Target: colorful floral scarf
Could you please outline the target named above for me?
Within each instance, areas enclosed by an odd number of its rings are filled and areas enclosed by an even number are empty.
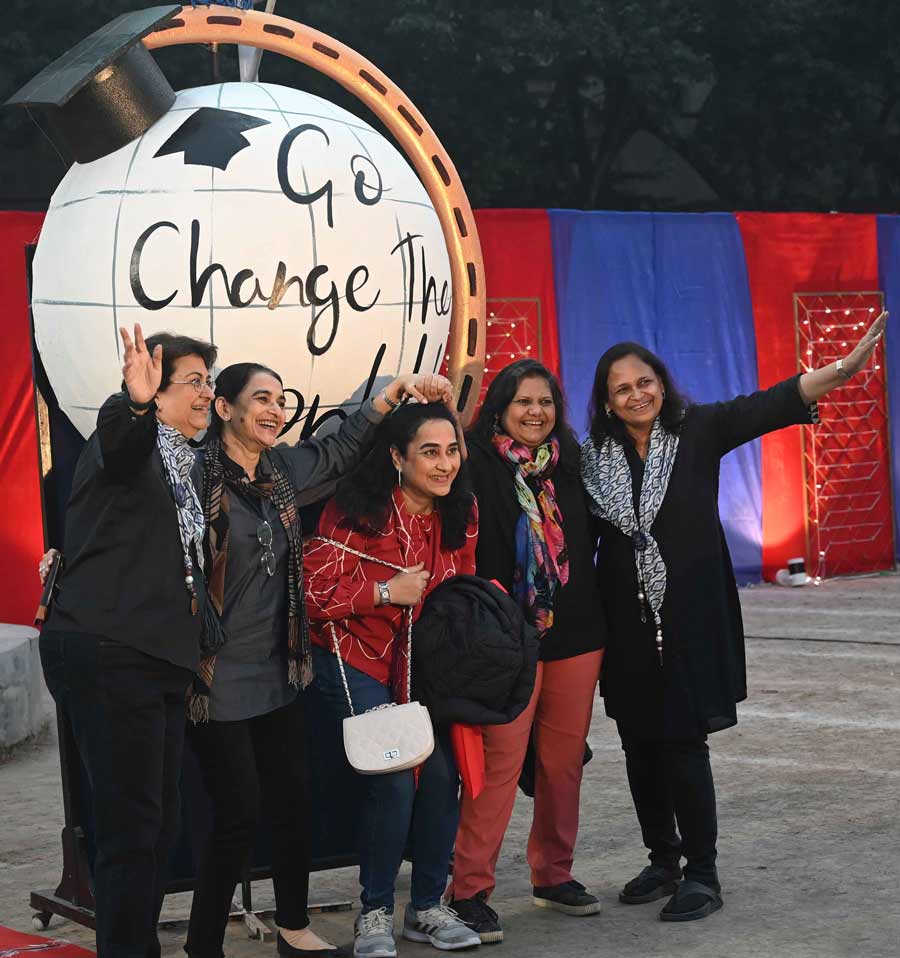
[[[556,588],[569,582],[569,567],[562,515],[558,507],[552,475],[559,461],[560,447],[557,438],[553,436],[534,451],[503,434],[493,436],[493,444],[501,458],[513,465],[517,499],[522,512],[516,527],[516,564],[514,580],[514,595],[530,616],[542,635],[553,626],[553,605]],[[536,496],[532,486],[536,482],[539,488]]]

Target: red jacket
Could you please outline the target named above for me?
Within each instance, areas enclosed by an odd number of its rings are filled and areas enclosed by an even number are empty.
[[[376,606],[374,583],[391,579],[397,572],[376,562],[361,559],[336,547],[313,538],[304,548],[304,581],[312,642],[330,650],[334,647],[328,622],[334,623],[343,661],[386,685],[390,683],[396,638],[403,632],[402,648],[405,654],[405,609],[398,606]],[[385,531],[376,535],[367,535],[339,526],[341,516],[333,499],[328,503],[320,518],[316,534],[338,541],[366,554],[407,568],[421,562],[432,575],[423,598],[442,582],[458,574],[474,574],[477,536],[477,509],[463,547],[452,552],[441,547],[441,519],[438,511],[427,515],[411,515],[406,511],[402,494],[398,489],[394,492],[392,509]],[[413,608],[413,618],[417,618],[421,610],[421,603]]]

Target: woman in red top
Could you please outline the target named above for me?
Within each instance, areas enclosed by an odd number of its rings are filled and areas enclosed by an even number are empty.
[[[476,501],[460,471],[462,463],[455,418],[444,405],[406,405],[387,418],[379,428],[373,450],[353,473],[344,479],[320,518],[318,533],[305,551],[305,583],[317,686],[337,723],[350,714],[331,634],[334,628],[356,714],[393,701],[408,701],[405,635],[407,609],[417,619],[423,599],[440,583],[459,574],[474,574],[477,521]],[[418,784],[411,770],[359,778],[366,791],[359,828],[359,850],[362,911],[356,922],[354,952],[357,958],[392,958],[397,953],[393,933],[394,884],[409,836],[414,847],[411,898],[404,917],[403,936],[447,950],[476,946],[481,939],[442,903],[458,821],[458,776],[448,735],[435,734],[435,750],[419,771]],[[396,574],[377,559],[408,570]],[[341,548],[336,542],[372,558],[362,558]]]

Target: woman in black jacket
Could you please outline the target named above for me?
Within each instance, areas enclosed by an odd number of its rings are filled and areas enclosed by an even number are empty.
[[[109,398],[99,410],[96,430],[80,454],[66,516],[65,565],[50,616],[39,641],[47,687],[68,718],[91,785],[96,852],[93,868],[97,950],[101,958],[130,958],[160,955],[156,926],[162,901],[165,866],[178,829],[178,782],[185,725],[185,698],[198,663],[203,583],[202,554],[203,518],[198,491],[190,477],[195,455],[187,440],[206,428],[212,395],[209,371],[216,358],[215,346],[186,337],[159,334],[144,340],[138,324],[133,338],[122,328],[124,391]]]
[[[884,313],[845,359],[729,402],[689,405],[678,395],[665,364],[645,347],[627,342],[611,347],[598,361],[592,397],[591,435],[582,448],[582,473],[601,527],[596,567],[608,614],[609,632],[603,670],[603,689],[607,714],[618,722],[632,795],[651,864],[624,887],[619,900],[633,905],[673,894],[659,916],[668,922],[700,919],[723,906],[716,864],[716,805],[706,735],[737,724],[735,704],[746,697],[745,653],[740,607],[732,566],[717,510],[720,458],[743,443],[785,426],[818,421],[815,402],[864,367],[884,328]],[[683,882],[679,860],[686,858]]]
[[[524,359],[505,367],[489,387],[477,421],[467,437],[471,475],[482,518],[476,557],[478,576],[497,580],[516,598],[540,636],[540,658],[534,691],[527,709],[511,724],[484,727],[486,785],[477,799],[464,795],[454,861],[452,907],[489,942],[502,941],[503,933],[496,912],[486,903],[494,887],[494,868],[513,806],[516,789],[530,735],[536,748],[534,816],[528,846],[534,903],[572,915],[596,914],[601,904],[571,875],[577,830],[584,749],[602,657],[604,625],[593,565],[590,517],[580,478],[578,444],[565,418],[564,400],[557,379],[539,362]]]

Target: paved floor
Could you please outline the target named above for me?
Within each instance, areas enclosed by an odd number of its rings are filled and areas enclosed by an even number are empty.
[[[829,581],[817,589],[750,588],[742,591],[748,641],[751,698],[741,707],[739,727],[713,736],[712,755],[719,796],[720,864],[726,907],[707,920],[682,926],[659,923],[656,904],[628,907],[617,904],[617,889],[641,867],[644,855],[625,782],[623,758],[612,726],[598,702],[590,740],[596,756],[586,770],[576,868],[578,877],[603,897],[604,911],[599,917],[573,919],[533,907],[524,853],[531,803],[520,795],[498,868],[499,886],[493,901],[504,922],[507,942],[491,953],[527,958],[595,954],[631,958],[669,958],[675,951],[696,958],[830,958],[835,957],[896,958],[900,953],[900,696],[900,576]],[[0,923],[30,931],[29,889],[54,885],[59,875],[60,798],[55,744],[51,737],[0,766]],[[353,869],[313,876],[313,900],[354,899],[358,891]],[[229,958],[274,955],[273,946],[249,940],[240,921],[230,924],[226,948]],[[316,928],[343,943],[352,936],[352,911],[317,916]],[[84,929],[56,919],[47,934],[89,945],[92,938]],[[185,927],[177,922],[164,931],[164,955],[178,955]],[[166,916],[178,920],[190,906],[186,895],[167,900]],[[402,954],[412,958],[435,953],[425,946],[401,943]],[[271,905],[271,889],[264,882],[254,887],[258,905]],[[408,891],[408,871],[398,882],[401,902]]]

